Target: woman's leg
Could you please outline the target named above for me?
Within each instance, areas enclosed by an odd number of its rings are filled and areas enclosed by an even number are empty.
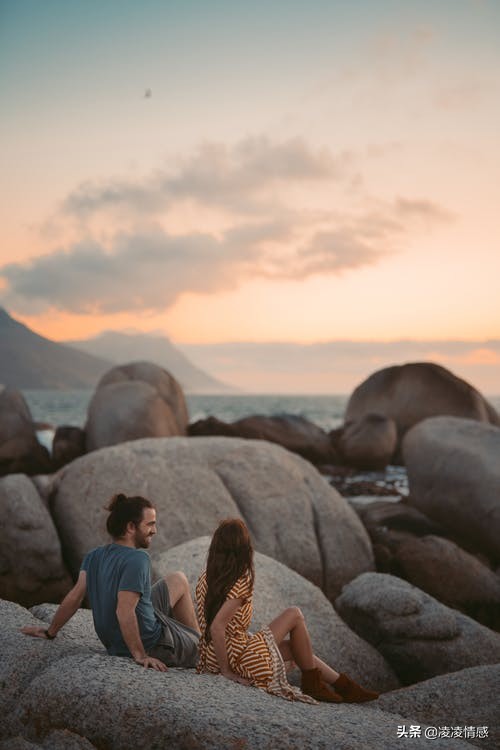
[[[297,607],[290,607],[283,612],[274,620],[270,623],[269,627],[281,652],[288,659],[292,657],[302,672],[301,687],[304,693],[320,701],[339,703],[343,700],[328,683],[328,679],[336,673],[314,657],[310,637],[301,610]],[[327,677],[323,678],[322,672],[320,671],[319,664],[327,668]],[[285,635],[290,634],[289,640],[285,640]]]
[[[313,654],[314,666],[319,669],[323,680],[328,683],[333,685],[333,683],[339,678],[339,674],[327,664]],[[283,657],[284,661],[295,660],[291,648],[290,640],[286,639],[279,644],[279,648]]]
[[[290,634],[290,639],[288,642],[290,646],[290,655],[287,660],[292,659],[296,662],[297,666],[303,671],[314,669],[315,666],[310,637],[301,610],[297,607],[290,607],[285,610],[268,625],[272,632],[276,642],[280,647],[286,635]]]

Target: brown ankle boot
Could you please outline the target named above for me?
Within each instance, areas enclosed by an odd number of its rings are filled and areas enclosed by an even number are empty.
[[[319,669],[315,668],[310,670],[306,670],[302,672],[301,688],[303,693],[310,696],[319,701],[339,703],[343,701],[343,698],[330,686],[322,679]]]
[[[379,693],[363,688],[345,674],[341,673],[339,677],[333,685],[334,690],[338,692],[343,698],[344,702],[355,703],[371,701],[379,697]]]

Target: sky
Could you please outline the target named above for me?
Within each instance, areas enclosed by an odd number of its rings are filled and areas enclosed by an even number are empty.
[[[475,364],[476,385],[500,394],[500,353],[490,342],[500,339],[499,169],[500,165],[500,3],[494,0],[276,0],[272,2],[135,0],[0,0],[0,153],[3,176],[0,200],[0,304],[37,332],[55,340],[82,339],[106,330],[160,331],[195,354],[231,344],[304,346],[340,341],[375,344],[400,341],[431,342],[423,348],[460,375],[468,362]],[[237,348],[226,348],[236,386],[245,379],[244,364],[238,369]],[[462,358],[446,360],[446,342],[468,342]],[[293,381],[300,391],[313,386],[305,371]],[[270,387],[262,377],[258,388]]]

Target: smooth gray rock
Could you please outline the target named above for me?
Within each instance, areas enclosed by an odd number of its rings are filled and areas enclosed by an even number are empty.
[[[500,562],[500,429],[496,426],[450,417],[439,417],[426,420],[415,427],[407,434],[403,444],[404,459],[407,466],[410,490],[409,502],[424,513],[439,523],[456,537],[479,551],[487,554],[496,563]]]
[[[186,434],[188,414],[184,395],[180,386],[170,373],[157,365],[147,362],[137,362],[113,368],[101,378],[89,405],[86,426],[86,450],[91,451],[106,446],[146,437],[160,437]]]
[[[500,662],[500,634],[492,631],[459,612],[442,605],[430,596],[407,582],[393,576],[379,573],[364,573],[346,586],[335,602],[335,607],[347,624],[366,640],[374,644],[389,662],[403,684],[408,684],[441,674],[455,671],[468,667]]]
[[[185,541],[214,531],[221,519],[228,517],[243,517],[249,528],[257,550],[279,560],[322,588],[330,600],[341,591],[342,585],[364,571],[373,569],[373,556],[368,535],[356,514],[345,501],[308,462],[276,445],[260,441],[226,438],[162,438],[140,440],[100,450],[78,459],[61,470],[53,510],[65,552],[75,575],[85,553],[97,545],[109,541],[105,532],[106,504],[115,492],[144,495],[155,503],[158,513],[158,532],[151,549],[160,552]]]
[[[358,419],[369,413],[377,413],[393,419],[397,424],[399,442],[408,429],[424,419],[440,415],[451,415],[493,424],[500,424],[499,416],[489,402],[472,386],[445,368],[429,362],[419,362],[384,368],[372,374],[355,389],[350,398],[346,408],[345,421]]]
[[[50,514],[30,479],[22,474],[13,474],[0,479],[0,516],[2,520],[0,524],[0,597],[18,602],[26,606],[45,601],[59,601],[72,586],[72,580],[63,562],[58,535]]]
[[[470,668],[432,678],[414,685],[386,693],[377,700],[376,707],[392,713],[397,712],[414,718],[433,726],[462,727],[488,726],[488,736],[484,738],[468,738],[468,742],[482,748],[493,750],[500,748],[500,664],[495,664]]]
[[[396,424],[394,420],[383,415],[375,413],[367,413],[358,418],[347,421],[341,430],[332,432],[332,437],[341,457],[342,462],[348,465],[363,469],[381,469],[388,465],[396,449],[398,437]]]
[[[23,694],[30,681],[42,673],[46,667],[71,653],[83,652],[87,658],[89,654],[98,652],[105,653],[101,645],[96,649],[94,640],[88,643],[80,637],[71,637],[71,632],[61,632],[54,641],[27,636],[20,632],[20,628],[26,625],[39,625],[44,624],[18,604],[0,599],[0,621],[3,625],[0,629],[0,692],[0,737],[16,736],[24,734],[22,722],[16,712]]]
[[[392,750],[400,745],[397,739],[397,725],[416,723],[397,714],[389,714],[375,707],[322,704],[314,706],[289,702],[214,675],[197,675],[194,670],[170,670],[166,673],[145,670],[126,658],[113,657],[93,651],[82,639],[79,644],[67,639],[63,629],[54,641],[31,638],[18,632],[20,625],[36,622],[30,613],[13,603],[0,601],[0,614],[3,626],[0,632],[0,678],[5,688],[0,693],[0,715],[2,722],[2,738],[23,736],[33,743],[45,746],[45,738],[61,728],[87,740],[98,749],[129,750],[146,747],[150,750],[164,750],[169,747],[185,750],[219,750],[225,748],[256,750],[351,750],[356,746],[370,750]],[[432,743],[433,748],[452,750],[469,747],[469,743],[439,739]],[[80,746],[70,746],[71,750],[85,750]]]
[[[156,390],[163,400],[170,408],[174,416],[180,434],[185,434],[189,419],[187,406],[182,388],[176,379],[164,368],[154,363],[146,361],[136,361],[131,363],[117,366],[108,371],[101,379],[98,384],[97,389],[117,383],[126,382],[143,382],[148,384]]]
[[[29,408],[21,392],[16,389],[0,385],[0,476],[12,473],[25,473],[34,474],[49,471],[50,467],[50,458],[47,450],[41,446],[37,439],[35,428]]]
[[[318,656],[339,671],[344,672],[371,688],[380,692],[393,689],[400,684],[392,669],[376,649],[348,628],[320,589],[295,572],[268,556],[256,552],[255,557],[255,569],[256,575],[253,600],[254,608],[251,630],[255,631],[267,625],[288,606],[299,606],[304,613],[315,652]],[[205,567],[210,537],[202,537],[182,544],[154,557],[155,570],[163,574],[182,569],[190,582],[193,599],[195,587],[200,573]]]
[[[100,641],[95,631],[93,621],[91,609],[80,608],[60,632],[66,642],[70,641],[76,644],[80,644],[84,643],[88,648],[100,653],[105,653],[104,647]],[[49,625],[59,605],[51,603],[43,603],[30,608],[31,615]]]
[[[254,415],[243,418],[231,423],[226,423],[212,416],[198,421],[190,425],[188,431],[190,436],[215,436],[238,437],[249,439],[259,439],[278,444],[290,451],[300,455],[314,464],[326,464],[335,463],[337,458],[328,434],[322,429],[303,417],[289,414],[283,414],[276,416]]]
[[[392,559],[393,572],[448,606],[460,610],[479,622],[495,630],[500,630],[500,578],[477,558],[463,550],[451,541],[438,536],[429,535],[422,537],[411,537],[401,540],[394,551]]]
[[[81,427],[64,425],[57,427],[52,444],[52,461],[54,470],[58,469],[77,458],[85,453],[85,447],[86,439],[85,432]]]
[[[92,750],[96,747],[90,743],[87,739],[64,729],[55,729],[45,736],[40,742],[41,744],[31,742],[20,736],[6,740],[0,743],[0,750]]]

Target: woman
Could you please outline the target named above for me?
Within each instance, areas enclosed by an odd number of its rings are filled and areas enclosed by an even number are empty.
[[[196,587],[196,600],[198,617],[201,627],[200,650],[197,672],[220,673],[228,679],[247,685],[251,684],[268,692],[291,700],[335,702],[361,702],[377,698],[379,694],[364,689],[342,674],[338,673],[313,654],[310,637],[301,610],[294,606],[286,609],[266,627],[252,635],[248,631],[252,615],[252,601],[254,581],[253,549],[247,527],[240,519],[227,519],[220,524],[213,536],[208,554],[206,571],[201,574]],[[287,681],[284,661],[294,661],[302,672],[301,690],[293,687]]]

